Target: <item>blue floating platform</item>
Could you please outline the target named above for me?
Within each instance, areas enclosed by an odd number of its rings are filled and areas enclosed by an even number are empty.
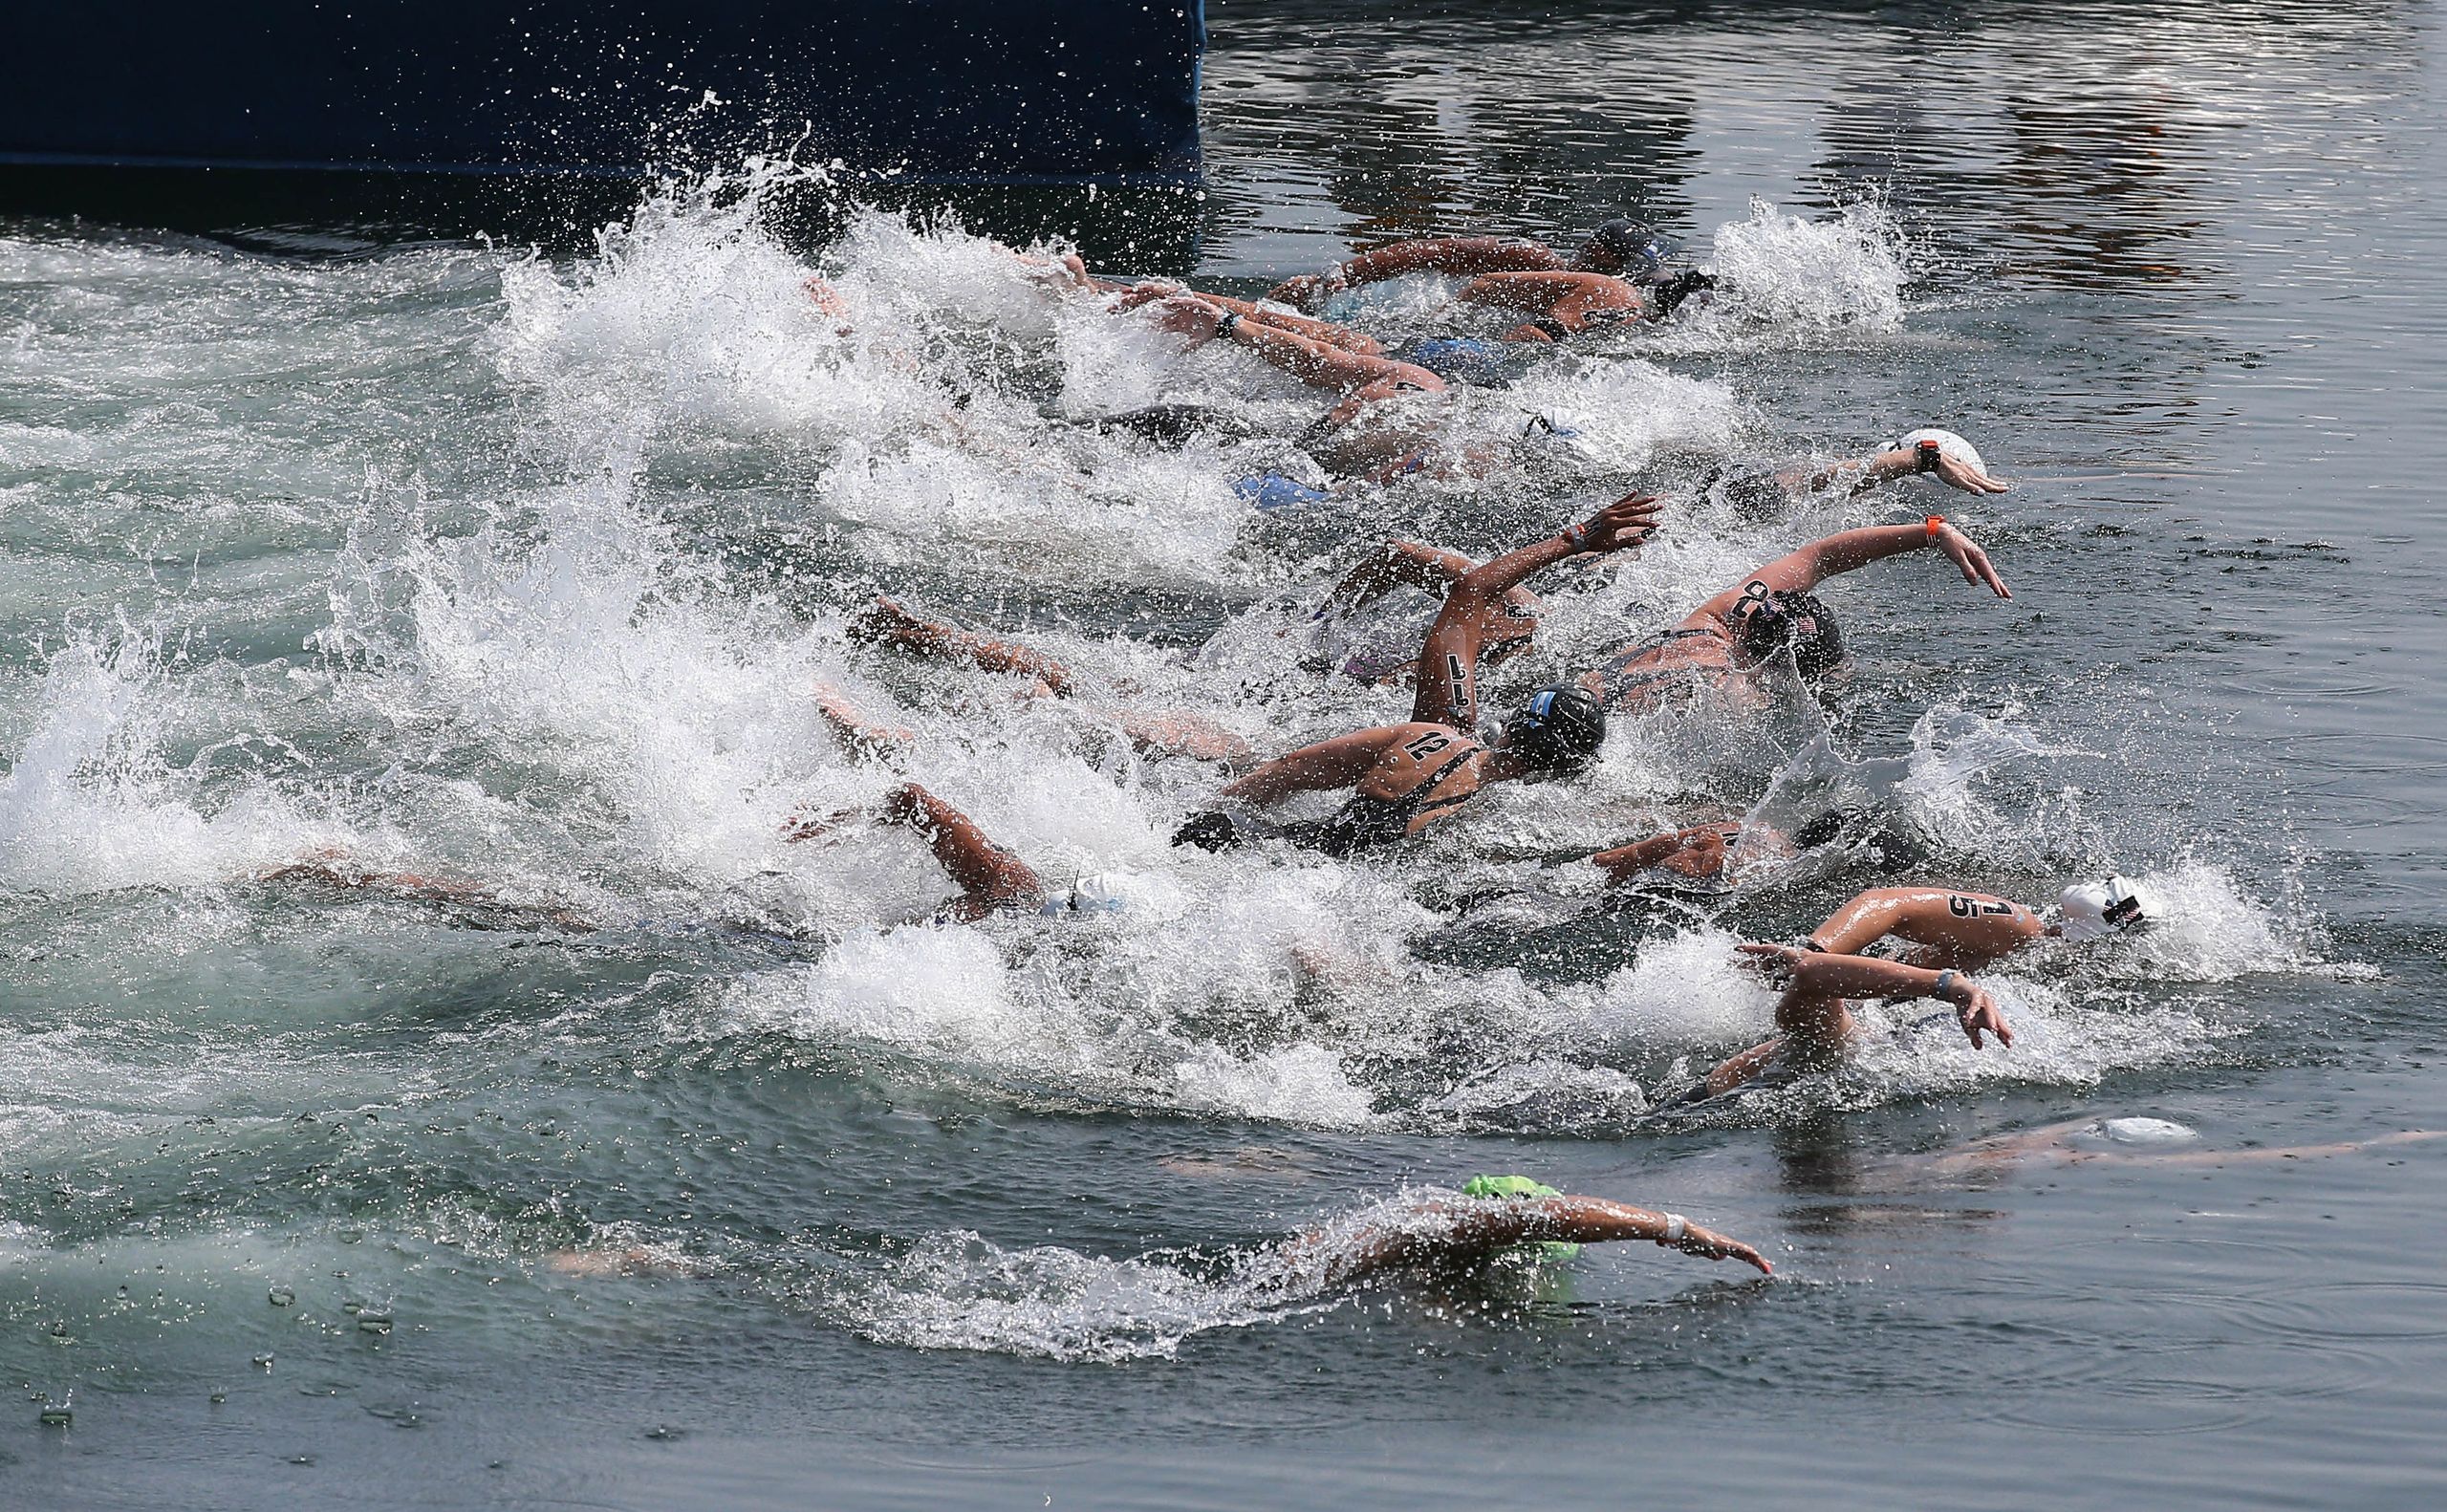
[[[78,213],[119,214],[130,201],[209,203],[265,193],[395,202],[416,218],[458,200],[484,206],[601,199],[582,192],[764,153],[842,165],[850,184],[1188,191],[1199,182],[1198,84],[1204,37],[1203,0],[646,0],[614,7],[583,0],[261,0],[228,8],[146,0],[96,0],[85,5],[20,8],[0,58],[0,205]]]

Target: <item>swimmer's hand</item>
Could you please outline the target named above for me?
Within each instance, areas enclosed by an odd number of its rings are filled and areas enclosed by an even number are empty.
[[[1744,942],[1736,946],[1738,954],[1746,958],[1742,963],[1751,967],[1779,987],[1790,985],[1797,966],[1809,953],[1797,948],[1769,942]]]
[[[1296,310],[1310,311],[1319,303],[1343,288],[1342,280],[1333,272],[1324,274],[1299,275],[1286,280],[1269,290],[1264,297],[1267,301],[1288,305]]]
[[[1713,1260],[1735,1259],[1753,1266],[1764,1274],[1774,1275],[1772,1264],[1751,1246],[1686,1220],[1684,1231],[1678,1242],[1670,1242],[1660,1237],[1656,1242],[1662,1247],[1674,1248],[1690,1255]]]
[[[1634,493],[1611,504],[1585,522],[1584,549],[1591,552],[1608,552],[1640,547],[1657,531],[1664,496]]]
[[[1940,524],[1934,533],[1933,544],[1959,567],[1966,582],[1976,586],[1984,583],[2001,598],[2011,600],[2013,595],[1990,563],[1986,553],[1953,524]]]
[[[1975,1049],[1983,1048],[1982,1032],[1993,1034],[2002,1048],[2011,1048],[2013,1033],[1989,991],[1972,979],[1956,974],[1944,999],[1957,1008],[1960,1024]]]
[[[841,831],[847,826],[866,816],[867,810],[855,807],[822,814],[793,813],[783,824],[781,834],[784,842],[796,843],[830,838],[839,838]]]
[[[1938,480],[1965,492],[1981,495],[2001,493],[2008,490],[2010,486],[2006,481],[1993,477],[1979,468],[1940,452],[1935,474]]]
[[[848,305],[831,281],[820,275],[812,275],[803,280],[802,288],[816,310],[827,314],[845,317],[850,313]]]
[[[1149,278],[1136,283],[1121,291],[1115,299],[1114,307],[1116,311],[1134,310],[1155,301],[1176,295],[1184,295],[1190,292],[1183,285],[1168,279]]]
[[[1168,332],[1191,337],[1198,345],[1214,338],[1226,314],[1224,310],[1192,294],[1184,292],[1166,295],[1149,302],[1148,307],[1155,313],[1158,325]]]
[[[1694,880],[1707,880],[1722,875],[1742,834],[1739,823],[1696,828],[1678,832],[1675,837],[1678,843],[1676,849],[1654,863],[1660,869]]]

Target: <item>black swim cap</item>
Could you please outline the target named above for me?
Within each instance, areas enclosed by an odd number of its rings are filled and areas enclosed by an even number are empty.
[[[1550,685],[1539,688],[1506,723],[1504,731],[1505,746],[1535,769],[1565,769],[1584,764],[1601,746],[1606,727],[1606,714],[1596,699],[1577,685]]]
[[[1799,672],[1806,677],[1820,677],[1842,665],[1847,658],[1840,631],[1829,607],[1812,594],[1781,594],[1754,581],[1735,611],[1736,647],[1752,665],[1771,659],[1789,646]]]
[[[1655,281],[1677,249],[1674,244],[1656,234],[1652,229],[1629,219],[1616,219],[1599,227],[1583,248],[1577,261],[1582,269],[1613,274],[1640,283]]]

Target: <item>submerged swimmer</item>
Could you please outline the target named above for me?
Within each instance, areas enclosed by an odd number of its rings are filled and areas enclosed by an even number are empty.
[[[1029,679],[1028,697],[1069,700],[1077,694],[1077,680],[1064,662],[1041,650],[921,618],[888,597],[881,597],[846,626],[852,639]],[[1165,755],[1216,763],[1237,770],[1255,759],[1247,743],[1209,717],[1185,711],[1142,712],[1108,706],[1088,706],[1094,716],[1113,723],[1142,755]],[[853,756],[879,756],[905,746],[913,737],[905,730],[873,724],[857,713],[840,691],[828,685],[819,685],[816,704]]]
[[[1713,278],[1695,270],[1668,280],[1664,271],[1677,249],[1633,221],[1618,220],[1602,227],[1570,263],[1537,242],[1512,238],[1466,237],[1407,241],[1356,255],[1319,274],[1288,279],[1268,292],[1268,299],[1313,312],[1324,301],[1350,289],[1417,273],[1434,273],[1468,279],[1456,296],[1460,301],[1531,316],[1501,333],[1502,341],[1543,344],[1561,341],[1583,332],[1630,320],[1663,317],[1695,293],[1713,287]]]
[[[1509,589],[1541,567],[1582,552],[1602,553],[1638,546],[1654,531],[1658,500],[1632,495],[1547,542],[1522,549],[1466,574],[1455,586],[1423,650],[1412,720],[1317,742],[1268,763],[1223,787],[1222,796],[1265,809],[1298,793],[1353,788],[1353,795],[1339,811],[1325,819],[1270,832],[1334,856],[1401,840],[1450,815],[1489,784],[1575,771],[1593,756],[1604,736],[1604,713],[1592,697],[1568,685],[1540,688],[1488,742],[1476,735],[1475,672],[1485,626],[1496,617]],[[1194,815],[1175,835],[1175,843],[1220,849],[1241,840],[1247,822],[1220,810]]]
[[[2036,909],[1994,895],[1932,888],[1895,887],[1861,892],[1823,921],[1798,947],[1746,943],[1742,950],[1788,977],[1774,1012],[1779,1036],[1723,1061],[1709,1072],[1703,1085],[1707,1096],[1733,1091],[1775,1065],[1800,1070],[1825,1069],[1849,1057],[1858,1034],[1848,997],[1935,995],[1958,1007],[1975,1048],[1984,1028],[2009,1047],[2012,1033],[1987,994],[1966,976],[2047,938],[2090,943],[2165,918],[2162,902],[2139,882],[2113,875],[2064,889],[2054,923]],[[1877,961],[1861,953],[1889,939],[1912,946],[1899,962]],[[1916,971],[1910,979],[1852,969],[1855,961]],[[1931,986],[1929,993],[1903,990],[1916,985]]]
[[[308,853],[295,861],[256,872],[253,880],[266,883],[303,884],[451,909],[470,927],[482,929],[528,930],[542,924],[580,933],[595,931],[599,925],[570,906],[548,897],[527,899],[474,880],[368,867],[339,848],[324,848]]]
[[[1642,1242],[1709,1260],[1734,1259],[1772,1276],[1774,1266],[1752,1246],[1674,1215],[1592,1197],[1568,1195],[1520,1176],[1472,1177],[1458,1193],[1415,1192],[1241,1253],[1237,1269],[1261,1294],[1275,1300],[1312,1296],[1393,1270],[1482,1264],[1526,1248],[1530,1259],[1565,1259],[1564,1250],[1593,1243]],[[640,1274],[677,1269],[668,1255],[640,1245],[607,1251],[560,1250],[547,1259],[549,1268],[573,1275]]]
[[[2074,1119],[2032,1130],[1974,1140],[1952,1150],[1909,1160],[1915,1170],[1997,1174],[2027,1160],[2058,1165],[2102,1164],[2200,1166],[2213,1167],[2333,1157],[2447,1137],[2447,1131],[2407,1130],[2359,1140],[2285,1147],[2253,1146],[2224,1150],[2210,1148],[2196,1130],[2169,1120],[2143,1115]]]

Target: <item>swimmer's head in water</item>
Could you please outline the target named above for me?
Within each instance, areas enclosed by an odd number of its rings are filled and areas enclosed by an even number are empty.
[[[2087,1140],[2128,1145],[2181,1145],[2197,1142],[2201,1136],[2189,1127],[2169,1120],[2141,1116],[2129,1116],[2097,1120],[2074,1132],[2074,1137]]]
[[[1559,1190],[1522,1176],[1496,1176],[1479,1175],[1465,1181],[1461,1190],[1465,1197],[1476,1199],[1521,1199],[1563,1197]],[[1548,1241],[1531,1246],[1540,1260],[1556,1261],[1570,1260],[1578,1254],[1581,1246],[1570,1242]]]
[[[1676,244],[1656,234],[1652,229],[1629,219],[1616,219],[1600,226],[1581,250],[1576,262],[1578,270],[1612,274],[1639,284],[1656,283],[1678,249]]]
[[[1840,630],[1829,607],[1813,594],[1779,593],[1754,580],[1732,613],[1736,648],[1745,665],[1763,664],[1789,649],[1799,672],[1806,678],[1821,677],[1844,665],[1846,653]]]
[[[1279,472],[1250,475],[1235,480],[1230,486],[1233,493],[1261,510],[1294,508],[1331,502],[1332,492]]]
[[[2162,915],[2156,902],[2140,884],[2121,875],[2112,875],[2103,880],[2073,885],[2065,890],[2059,900],[2064,937],[2074,941],[2091,940],[2136,927]]]
[[[1080,876],[1066,890],[1057,890],[1049,895],[1039,911],[1046,916],[1118,914],[1127,908],[1132,888],[1128,875],[1118,873],[1100,873]]]
[[[1602,745],[1606,728],[1605,709],[1592,695],[1576,685],[1550,685],[1537,689],[1504,724],[1503,746],[1535,770],[1570,770],[1585,764]]]
[[[1466,1180],[1461,1189],[1464,1196],[1475,1198],[1550,1198],[1564,1195],[1558,1190],[1523,1176],[1500,1176],[1479,1175]]]
[[[1907,432],[1896,439],[1890,449],[1911,451],[1922,441],[1938,442],[1940,453],[1948,459],[1981,473],[1986,473],[1984,462],[1978,450],[1965,438],[1948,430],[1933,427],[1924,427]]]

